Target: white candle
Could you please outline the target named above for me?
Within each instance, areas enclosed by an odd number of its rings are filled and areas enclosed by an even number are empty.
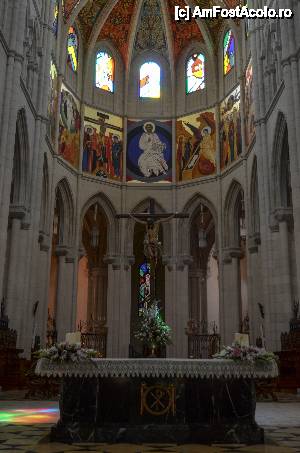
[[[66,333],[66,343],[71,344],[81,344],[81,332],[73,332],[69,333]]]
[[[249,347],[249,335],[247,334],[235,333],[235,342],[239,344],[241,346]]]

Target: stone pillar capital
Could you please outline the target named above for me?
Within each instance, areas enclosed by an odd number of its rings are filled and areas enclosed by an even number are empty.
[[[69,247],[62,245],[57,245],[54,252],[55,252],[56,256],[60,257],[64,256],[66,257],[69,252]]]
[[[176,267],[176,257],[172,256],[164,255],[162,257],[162,261],[163,265],[165,265],[169,271],[173,271]]]
[[[253,235],[249,236],[248,241],[248,249],[251,254],[259,252],[258,251],[258,247],[261,243],[261,240],[260,233],[254,233]]]
[[[229,264],[232,262],[232,258],[238,258],[238,259],[242,258],[244,254],[243,253],[242,249],[239,247],[228,247],[223,250],[223,263],[225,264]]]
[[[26,214],[26,208],[22,205],[11,205],[9,211],[9,217],[13,219],[14,218],[22,220],[25,218]]]
[[[120,255],[116,255],[110,254],[108,255],[107,255],[103,258],[103,262],[106,264],[111,264],[113,270],[120,270],[121,268],[121,263],[122,259]]]
[[[186,266],[190,266],[193,262],[193,257],[190,255],[179,255],[177,258],[176,262],[176,266],[177,270],[183,271],[185,267]]]
[[[135,256],[133,255],[129,255],[124,257],[124,270],[128,271],[130,268],[135,262]]]
[[[46,232],[40,231],[38,241],[40,245],[40,250],[44,252],[48,252],[50,248],[50,238],[49,234],[44,233]]]
[[[293,216],[293,211],[291,207],[279,207],[274,210],[274,217],[279,223],[284,222],[289,222],[292,220]]]

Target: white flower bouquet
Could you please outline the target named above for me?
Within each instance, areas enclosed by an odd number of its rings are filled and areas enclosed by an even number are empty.
[[[88,360],[92,358],[96,358],[99,356],[98,352],[92,349],[86,349],[82,348],[80,344],[71,344],[64,342],[58,343],[48,348],[37,351],[36,356],[39,358],[46,358],[53,362],[79,362]]]
[[[276,360],[276,356],[272,352],[267,352],[264,348],[260,348],[253,346],[242,346],[238,343],[234,343],[230,346],[226,346],[220,353],[214,355],[213,358],[225,359],[229,359],[237,361],[254,363],[258,361],[269,362]]]

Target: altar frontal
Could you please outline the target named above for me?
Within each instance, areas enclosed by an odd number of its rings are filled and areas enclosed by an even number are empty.
[[[42,376],[62,377],[62,388],[60,398],[60,420],[52,430],[51,437],[53,441],[80,442],[179,443],[209,443],[213,442],[259,444],[263,442],[265,432],[255,423],[255,386],[254,379],[264,379],[276,377],[278,373],[276,361],[261,363],[237,363],[233,360],[221,359],[198,360],[192,359],[153,359],[93,359],[76,363],[69,362],[63,363],[42,359],[38,362],[36,373]]]

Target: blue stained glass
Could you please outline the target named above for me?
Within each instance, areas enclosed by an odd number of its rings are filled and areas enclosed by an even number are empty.
[[[141,314],[143,309],[147,308],[149,301],[150,303],[151,293],[151,268],[149,263],[145,262],[146,263],[142,263],[139,267],[139,294],[138,309],[139,315]]]
[[[235,65],[235,43],[233,34],[231,30],[228,30],[225,35],[223,44],[224,58],[223,67],[224,65],[224,75],[227,75]]]
[[[77,73],[78,65],[78,37],[76,31],[74,27],[70,27],[69,29],[67,45],[68,55],[68,64],[73,71]]]

